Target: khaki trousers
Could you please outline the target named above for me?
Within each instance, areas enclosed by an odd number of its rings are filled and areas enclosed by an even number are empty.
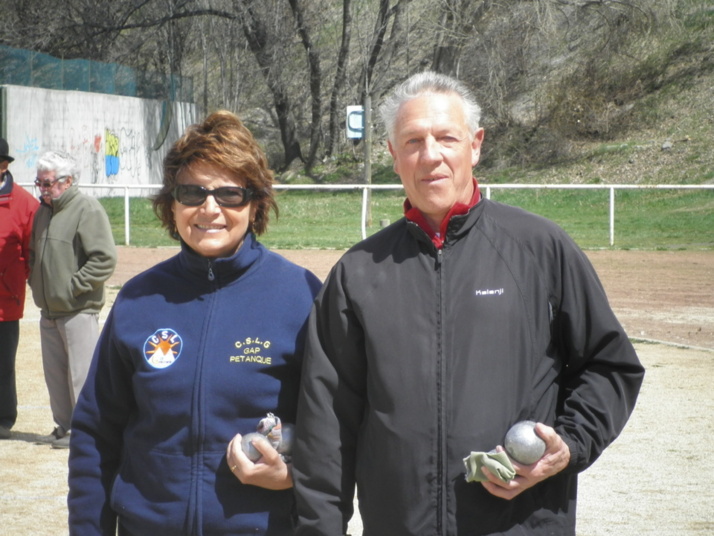
[[[51,411],[54,421],[65,434],[70,430],[72,414],[89,369],[98,337],[98,314],[80,314],[54,319],[40,318],[41,345],[44,375],[49,394]]]

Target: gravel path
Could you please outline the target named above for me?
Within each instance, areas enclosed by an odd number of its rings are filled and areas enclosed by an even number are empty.
[[[693,536],[714,534],[714,451],[710,448],[714,430],[714,295],[710,289],[714,278],[714,252],[601,252],[588,252],[599,272],[614,308],[630,335],[641,339],[635,346],[648,372],[636,409],[623,434],[590,469],[580,476],[578,536],[631,535],[662,535]],[[20,412],[12,440],[0,441],[0,532],[13,535],[52,536],[67,534],[66,515],[66,452],[34,444],[34,440],[52,429],[48,398],[42,374],[36,308],[28,304],[22,325],[17,367]],[[120,265],[111,283],[115,288],[140,269],[174,253],[172,249],[143,250],[120,247]],[[323,278],[340,253],[332,251],[284,252],[289,258],[307,266]],[[349,526],[352,536],[362,535],[358,515]],[[665,343],[646,343],[645,338]]]

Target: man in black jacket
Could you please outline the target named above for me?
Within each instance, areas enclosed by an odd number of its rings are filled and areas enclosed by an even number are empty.
[[[602,286],[583,252],[557,225],[541,217],[482,198],[472,171],[479,160],[484,131],[479,127],[480,111],[469,90],[456,80],[429,72],[415,75],[397,88],[381,107],[395,169],[406,191],[405,217],[350,249],[331,271],[310,318],[298,416],[294,466],[300,534],[344,535],[356,484],[365,536],[525,534],[574,535],[577,474],[590,466],[621,431],[633,409],[645,373],[627,337],[610,308]],[[509,427],[522,420],[537,421],[536,432],[546,445],[542,457],[529,465],[506,458],[500,446]],[[473,454],[516,472],[509,477],[479,466],[479,479],[468,470]]]

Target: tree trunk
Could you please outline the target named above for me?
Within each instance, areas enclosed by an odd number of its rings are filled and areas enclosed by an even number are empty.
[[[322,137],[322,106],[321,87],[322,81],[320,59],[318,49],[312,42],[304,18],[302,4],[300,0],[288,0],[297,24],[297,28],[307,55],[309,70],[309,83],[311,98],[311,114],[310,137],[310,144],[308,156],[305,162],[306,171],[309,171],[314,165],[318,148]]]
[[[238,0],[235,4],[241,15],[243,28],[250,50],[254,55],[268,87],[272,95],[284,150],[284,161],[280,169],[285,169],[296,159],[303,161],[300,145],[297,139],[295,123],[292,114],[292,108],[287,89],[276,69],[272,69],[274,62],[271,52],[270,41],[266,24],[256,16],[252,8],[253,1]]]
[[[338,124],[341,110],[338,110],[338,99],[344,88],[346,75],[346,65],[350,46],[352,25],[351,4],[351,0],[343,0],[342,35],[341,43],[338,55],[334,85],[332,89],[329,110],[329,132],[326,147],[326,155],[332,156],[336,141],[338,130]]]
[[[376,65],[384,42],[384,36],[387,30],[390,0],[380,0],[378,16],[375,25],[368,58],[363,69],[360,79],[362,82],[360,96],[360,102],[364,102],[367,92],[372,92],[372,86],[371,88],[373,73]]]
[[[492,0],[442,0],[441,8],[442,12],[438,38],[434,50],[431,69],[437,72],[459,78],[459,68],[462,52],[465,44],[473,35],[478,24],[492,4]]]

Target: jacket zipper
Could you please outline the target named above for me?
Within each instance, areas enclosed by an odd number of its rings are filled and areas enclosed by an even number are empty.
[[[443,290],[444,286],[442,265],[443,261],[443,248],[438,248],[436,262],[438,286],[438,306],[437,353],[437,420],[437,507],[436,530],[437,536],[444,534],[443,529],[446,516],[446,504],[444,480],[444,460],[445,452],[444,448],[445,438],[444,384],[446,376],[446,362],[443,345],[443,321],[444,317]]]
[[[195,373],[195,391],[193,395],[195,401],[195,417],[197,422],[191,423],[191,427],[195,430],[194,443],[195,456],[193,457],[191,470],[194,475],[192,479],[188,505],[187,523],[186,527],[190,534],[200,536],[203,532],[203,495],[201,474],[204,460],[204,451],[201,447],[204,436],[203,427],[206,395],[203,380],[207,352],[207,341],[210,336],[207,327],[211,322],[217,306],[217,285],[214,286],[205,312],[203,338],[197,356],[197,365]],[[214,282],[216,278],[213,269],[213,261],[209,259],[207,263],[207,278],[210,282]]]
[[[43,302],[43,307],[47,309],[48,316],[50,315],[49,308],[49,301],[47,295],[45,275],[43,267],[44,267],[45,257],[47,247],[50,228],[54,214],[54,207],[50,206],[50,215],[46,226],[44,230],[44,236],[42,236],[42,243],[41,254],[36,259],[35,265],[39,267],[39,276],[41,280]]]

